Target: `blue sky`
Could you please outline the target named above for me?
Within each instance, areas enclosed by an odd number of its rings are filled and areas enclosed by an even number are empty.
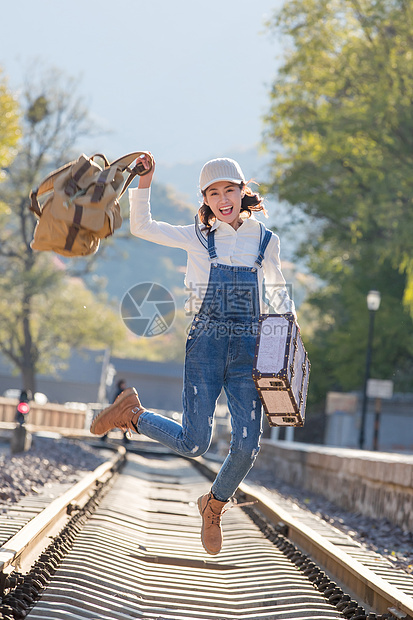
[[[108,1],[73,0],[69,3],[52,0],[20,0],[3,7],[0,63],[13,89],[19,86],[27,69],[33,62],[55,67],[78,79],[78,93],[83,96],[91,117],[109,134],[100,136],[95,150],[109,151],[117,156],[133,150],[152,150],[159,165],[187,163],[247,150],[260,142],[263,129],[262,116],[268,111],[270,86],[280,62],[282,47],[265,27],[265,21],[281,4],[281,0],[211,0],[205,3],[194,0],[150,0],[146,2],[131,0],[127,3]]]

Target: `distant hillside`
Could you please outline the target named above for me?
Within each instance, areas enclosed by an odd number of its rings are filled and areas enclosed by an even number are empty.
[[[94,274],[106,280],[106,290],[110,297],[121,300],[124,294],[134,285],[143,282],[155,282],[161,284],[174,293],[176,288],[183,295],[186,254],[183,250],[169,248],[134,237],[130,234],[128,213],[127,211],[121,229],[115,233],[101,260],[97,260]],[[158,184],[154,183],[151,192],[151,204],[153,217],[158,220],[183,225],[192,223],[195,211],[192,207],[176,197],[170,189]]]
[[[200,197],[198,189],[198,182],[201,169],[205,161],[191,161],[186,164],[181,163],[165,165],[159,164],[156,170],[156,177],[160,182],[171,186],[183,196],[183,198],[197,206],[200,201]],[[266,181],[267,176],[268,156],[260,155],[258,148],[250,148],[244,151],[236,150],[223,153],[218,153],[211,155],[211,159],[218,157],[227,157],[235,159],[240,165],[248,181],[251,177],[258,183]]]

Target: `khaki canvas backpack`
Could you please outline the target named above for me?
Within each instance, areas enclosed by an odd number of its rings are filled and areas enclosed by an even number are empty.
[[[99,248],[100,240],[113,234],[122,224],[119,200],[136,175],[143,175],[149,172],[141,163],[136,164],[133,169],[129,169],[130,164],[145,152],[133,152],[110,163],[104,155],[98,154],[88,157],[83,154],[76,160],[65,165],[48,175],[37,188],[30,193],[31,204],[29,209],[34,212],[38,219],[31,244],[32,249],[42,251],[52,251],[65,256],[84,256],[95,253]],[[93,160],[99,157],[105,162],[103,168]],[[43,195],[47,198],[41,205],[38,201],[38,197]],[[125,172],[129,173],[128,179],[124,179]]]

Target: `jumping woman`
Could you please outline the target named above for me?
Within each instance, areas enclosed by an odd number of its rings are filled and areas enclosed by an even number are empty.
[[[186,343],[184,374],[182,424],[145,409],[134,388],[129,388],[120,394],[114,403],[99,413],[92,423],[90,431],[100,436],[115,428],[133,430],[160,442],[181,455],[195,457],[204,454],[210,446],[216,402],[223,387],[227,398],[232,430],[229,452],[209,492],[197,499],[202,520],[201,541],[208,554],[218,554],[222,546],[221,516],[225,506],[253,465],[259,450],[259,442],[262,431],[262,411],[259,397],[252,376],[259,313],[295,313],[294,305],[287,292],[281,269],[278,237],[254,217],[254,212],[264,211],[263,199],[249,187],[238,163],[228,157],[207,161],[201,170],[199,184],[203,200],[193,224],[182,226],[152,220],[150,208],[150,188],[155,168],[154,162],[151,171],[140,178],[138,188],[129,190],[130,210],[130,227],[132,235],[163,245],[184,249],[188,256],[185,284],[191,292],[195,313]],[[150,169],[150,158],[145,155],[141,159],[146,169]]]

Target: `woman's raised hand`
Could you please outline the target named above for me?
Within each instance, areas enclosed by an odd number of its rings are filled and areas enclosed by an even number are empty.
[[[139,178],[139,185],[138,187],[142,189],[150,187],[154,173],[155,169],[155,161],[151,153],[141,155],[138,159],[136,163],[144,166],[145,170],[151,170]],[[151,161],[152,163],[152,169],[151,166]]]

